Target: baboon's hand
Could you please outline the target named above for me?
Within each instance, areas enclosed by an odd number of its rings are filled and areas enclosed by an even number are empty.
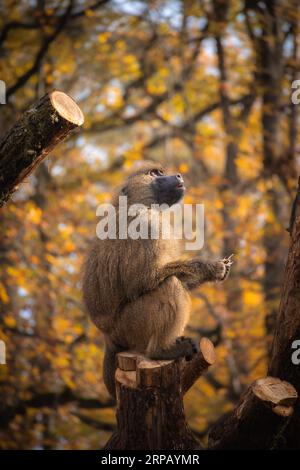
[[[184,356],[187,361],[191,360],[192,356],[198,352],[198,347],[194,340],[191,338],[183,336],[176,338],[176,343],[181,350],[182,354],[182,356]]]
[[[224,259],[217,262],[216,265],[216,280],[219,281],[224,281],[228,277],[230,270],[231,267],[233,263],[232,256],[233,258],[233,254],[232,254],[228,257],[224,258]]]

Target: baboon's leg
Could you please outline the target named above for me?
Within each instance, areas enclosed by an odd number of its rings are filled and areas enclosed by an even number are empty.
[[[182,335],[190,314],[190,296],[181,282],[177,277],[173,276],[168,278],[163,282],[154,290],[138,297],[137,299],[125,305],[122,311],[117,317],[111,339],[116,344],[128,345],[128,349],[135,350],[150,357],[154,354],[159,352],[160,358],[167,357],[173,358],[192,353],[191,343],[187,342],[179,346],[175,344],[177,338]]]
[[[198,349],[196,344],[191,338],[187,337],[178,337],[175,343],[174,343],[165,349],[159,349],[151,354],[149,358],[158,360],[160,359],[167,360],[172,359],[176,359],[180,357],[185,357],[189,360],[192,356],[192,355],[197,353]]]

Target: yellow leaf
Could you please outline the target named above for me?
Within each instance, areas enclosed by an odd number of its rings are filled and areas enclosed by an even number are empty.
[[[64,331],[69,329],[70,328],[70,324],[69,320],[66,319],[61,317],[57,317],[59,318],[55,318],[54,323],[54,325],[55,329],[61,332],[65,332]]]
[[[194,202],[194,198],[192,196],[188,195],[186,195],[184,199],[184,202],[187,204],[193,204]]]
[[[187,173],[189,169],[189,167],[186,163],[182,163],[181,165],[180,163],[179,170],[182,173]]]
[[[221,199],[216,199],[214,203],[216,209],[222,209],[223,207],[223,203]]]
[[[75,246],[73,242],[71,241],[67,241],[64,246],[64,249],[69,252],[73,251],[75,248]]]
[[[175,94],[172,98],[172,104],[176,113],[180,114],[184,112],[185,106],[184,100],[180,94]]]
[[[111,34],[110,32],[104,32],[98,35],[98,39],[99,43],[104,44],[102,43],[106,43],[109,38]]]
[[[97,378],[94,372],[92,371],[88,371],[84,372],[84,378],[86,382],[93,383],[91,384],[97,383]]]
[[[155,95],[160,95],[164,93],[167,89],[166,84],[163,78],[158,75],[156,75],[152,77],[147,81],[147,90],[150,94]]]
[[[5,288],[3,284],[1,282],[0,285],[0,299],[3,303],[7,304],[9,302],[9,298]]]
[[[94,11],[92,9],[88,9],[85,11],[85,15],[88,17],[93,17],[94,15]]]
[[[243,295],[244,297],[244,301],[246,305],[253,308],[256,307],[260,306],[262,302],[262,296],[260,292],[258,291],[250,290],[246,290]]]
[[[16,322],[15,318],[11,315],[7,315],[5,316],[4,317],[4,321],[5,325],[9,327],[10,328],[14,328],[16,326]]]
[[[226,332],[226,336],[229,338],[235,338],[236,336],[236,332],[232,330],[228,329]]]
[[[131,54],[126,54],[128,55],[125,55],[123,59],[124,63],[129,64],[134,63],[136,60],[135,56]]]
[[[63,356],[60,356],[56,358],[54,362],[57,367],[64,368],[69,366],[69,362],[68,358]]]
[[[42,212],[40,208],[36,207],[31,207],[27,215],[28,220],[32,223],[35,224],[39,224],[40,221],[42,216]]]
[[[120,50],[120,51],[125,49],[126,48],[126,44],[125,41],[121,40],[117,40],[119,41],[116,41],[115,45],[118,50]]]

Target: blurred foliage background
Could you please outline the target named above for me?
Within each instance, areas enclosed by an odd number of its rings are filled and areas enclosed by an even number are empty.
[[[0,221],[0,338],[7,344],[7,365],[0,366],[0,448],[18,449],[97,449],[104,445],[115,426],[114,409],[102,381],[103,339],[81,308],[80,269],[87,243],[95,234],[97,205],[110,199],[111,188],[120,182],[135,160],[151,158],[183,173],[188,187],[185,202],[205,204],[205,245],[201,253],[204,257],[217,258],[235,252],[236,261],[229,280],[221,285],[207,284],[193,294],[193,311],[187,335],[211,337],[217,347],[218,362],[186,396],[186,413],[191,427],[204,442],[211,423],[234,406],[243,391],[252,380],[264,375],[278,302],[288,240],[287,227],[299,160],[298,109],[291,101],[292,85],[299,72],[299,32],[300,10],[297,0],[212,0],[123,0],[61,0],[2,0],[0,7],[0,77],[7,85],[7,104],[0,107],[0,127],[2,135],[20,114],[48,90],[61,89],[75,98],[86,116],[83,130],[53,151],[51,155],[19,189],[12,201],[2,209]]]

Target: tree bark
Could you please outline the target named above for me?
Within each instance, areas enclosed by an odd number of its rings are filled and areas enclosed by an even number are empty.
[[[44,159],[53,148],[67,137],[72,130],[83,124],[84,118],[80,109],[71,97],[59,91],[54,91],[41,98],[39,102],[25,113],[17,123],[9,130],[0,143],[0,207],[6,203],[18,186]]]
[[[183,398],[184,393],[190,388],[195,381],[215,360],[214,347],[208,339],[202,337],[199,353],[189,362],[184,360],[162,361],[153,361],[134,352],[125,352],[118,354],[118,367],[116,372],[117,410],[117,430],[106,444],[105,449],[118,450],[186,450],[200,449],[201,447],[186,422],[184,413]]]

